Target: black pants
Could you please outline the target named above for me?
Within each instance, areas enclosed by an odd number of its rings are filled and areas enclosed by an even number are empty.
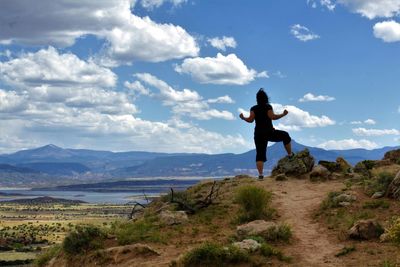
[[[255,134],[254,139],[255,144],[256,148],[256,161],[261,161],[265,162],[267,160],[266,156],[268,141],[277,142],[283,142],[285,146],[291,142],[291,138],[287,132],[285,131],[277,130],[273,130],[273,131],[267,134]]]

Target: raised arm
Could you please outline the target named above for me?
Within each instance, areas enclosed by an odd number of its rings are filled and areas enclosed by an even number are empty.
[[[288,113],[289,112],[285,109],[283,113],[281,114],[275,114],[273,110],[271,109],[269,110],[268,111],[268,117],[272,120],[277,120],[287,115]]]
[[[243,114],[242,112],[239,116],[242,120],[244,120],[249,123],[252,123],[254,121],[255,117],[255,113],[252,111],[250,111],[250,113],[249,117],[246,118]]]

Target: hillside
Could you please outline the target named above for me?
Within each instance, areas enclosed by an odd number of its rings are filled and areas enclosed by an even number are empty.
[[[73,231],[59,249],[52,252],[48,266],[236,266],[317,266],[398,266],[400,259],[398,248],[400,240],[400,218],[396,217],[400,212],[400,169],[400,150],[386,153],[382,160],[360,162],[353,169],[344,161],[325,163],[327,167],[317,164],[307,151],[299,152],[292,161],[286,158],[280,160],[273,176],[260,180],[245,176],[237,176],[218,181],[206,180],[182,192],[175,192],[154,201],[143,209],[135,209],[132,220],[118,221],[110,227],[100,229],[90,225]],[[309,162],[307,169],[299,169],[299,162]],[[76,248],[71,244],[80,244]]]
[[[254,150],[239,154],[228,153],[224,154],[197,154],[185,153],[175,154],[144,152],[137,151],[122,152],[99,151],[80,149],[64,149],[51,144],[40,148],[20,151],[12,154],[0,155],[0,170],[1,186],[47,186],[51,185],[95,182],[113,179],[120,179],[136,177],[140,178],[147,177],[161,177],[182,176],[213,177],[235,175],[243,173],[254,174],[255,170],[254,162],[255,154]],[[385,152],[395,149],[395,147],[388,147],[372,150],[359,149],[347,150],[326,150],[313,147],[309,147],[293,142],[293,151],[300,151],[306,148],[313,154],[317,161],[322,160],[332,161],[341,156],[354,165],[358,161],[369,159],[375,160],[382,158]],[[271,171],[273,167],[285,153],[282,144],[278,143],[268,147],[268,160],[265,167],[267,173]]]

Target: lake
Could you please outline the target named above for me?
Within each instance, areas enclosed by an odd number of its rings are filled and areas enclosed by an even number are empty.
[[[33,198],[47,196],[55,198],[59,198],[84,201],[89,203],[102,204],[125,204],[131,201],[136,201],[144,204],[146,201],[144,194],[149,198],[155,197],[169,192],[171,187],[178,191],[183,190],[206,178],[186,179],[175,179],[136,179],[112,182],[105,182],[93,184],[83,184],[58,187],[41,189],[19,188],[0,188],[0,192],[11,196],[0,196],[0,201],[4,201],[27,198]]]

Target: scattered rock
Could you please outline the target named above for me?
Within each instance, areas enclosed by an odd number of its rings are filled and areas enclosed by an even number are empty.
[[[304,150],[294,155],[294,157],[290,159],[287,157],[280,159],[278,163],[274,168],[272,172],[272,175],[276,176],[280,174],[284,174],[288,176],[297,176],[308,173],[312,170],[315,161],[311,154],[309,153],[308,149],[304,149]]]
[[[255,236],[259,235],[261,236],[268,231],[269,228],[277,226],[276,225],[276,223],[272,222],[268,222],[264,220],[257,220],[241,225],[237,226],[237,235],[241,237],[253,235]]]
[[[351,205],[351,203],[349,202],[339,202],[338,205],[342,207],[346,207]]]
[[[378,238],[382,235],[384,231],[382,227],[376,220],[372,219],[367,219],[369,220],[361,220],[355,223],[355,225],[350,229],[348,233],[350,238],[354,239],[363,240],[368,240],[376,238]]]
[[[341,172],[348,173],[350,173],[352,170],[352,165],[346,161],[343,157],[339,157],[336,159],[336,163],[339,164]]]
[[[352,202],[356,201],[357,199],[357,197],[351,194],[347,193],[343,193],[339,195],[332,198],[334,199],[332,199],[335,203],[339,203],[340,206],[340,203],[346,203],[346,202],[350,204]],[[346,204],[343,205],[346,206]]]
[[[317,165],[315,166],[314,166],[310,174],[310,180],[313,181],[325,181],[329,178],[330,174],[329,170],[325,167],[322,165]]]
[[[400,162],[400,149],[396,149],[398,150],[394,150],[386,152],[384,156],[383,160],[389,160],[390,162],[399,164]]]
[[[333,162],[321,160],[318,163],[318,165],[322,165],[323,166],[331,172],[337,172],[341,170],[340,168],[340,164],[336,162]]]
[[[384,197],[385,193],[383,192],[375,192],[371,197],[372,199],[376,199]]]
[[[182,224],[188,221],[188,217],[185,211],[176,211],[164,210],[160,213],[159,217],[161,222],[166,223],[164,224],[168,225]]]
[[[388,233],[383,233],[379,238],[381,242],[388,242],[390,241],[390,237]]]
[[[386,196],[392,198],[399,200],[400,200],[400,171],[399,171],[388,187],[387,191],[386,192]]]
[[[354,172],[358,173],[364,176],[369,177],[371,176],[370,170],[375,167],[376,163],[376,161],[374,160],[364,160],[362,161],[357,163],[354,168]]]
[[[234,246],[240,249],[240,250],[244,250],[249,252],[253,252],[260,248],[261,246],[261,244],[256,241],[252,239],[246,239],[240,242],[237,242],[233,243],[233,247]]]
[[[284,181],[288,180],[288,178],[285,174],[281,173],[283,174],[278,174],[275,178],[276,181]]]

